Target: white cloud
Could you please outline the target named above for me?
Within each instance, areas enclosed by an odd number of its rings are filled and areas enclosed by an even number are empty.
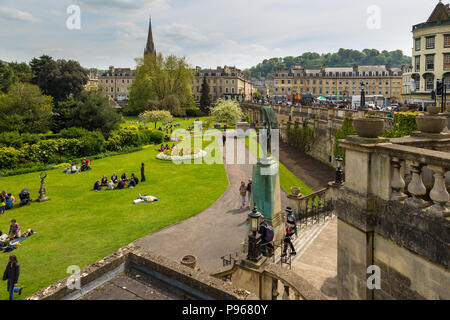
[[[131,22],[120,22],[115,25],[116,31],[115,30],[116,37],[120,40],[131,40],[146,39],[147,37],[147,30],[145,30],[137,26],[135,23]]]
[[[9,20],[11,19],[15,20],[29,22],[34,23],[38,23],[42,22],[38,18],[34,17],[31,13],[15,9],[4,7],[0,7],[0,18],[2,17]]]
[[[188,25],[177,23],[171,23],[173,24],[163,26],[153,31],[157,31],[161,38],[164,38],[170,41],[178,42],[191,43],[205,42],[208,41],[208,37],[204,35],[201,31],[194,27]]]
[[[110,9],[129,10],[133,11],[147,9],[156,10],[161,9],[165,9],[169,8],[168,1],[166,0],[107,0],[109,1],[101,0],[78,0],[79,3],[82,10],[85,7],[94,11],[101,11],[105,9],[105,8]]]

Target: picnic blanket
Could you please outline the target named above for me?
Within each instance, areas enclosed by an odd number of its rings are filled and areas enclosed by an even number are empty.
[[[142,199],[137,199],[133,201],[135,203],[133,204],[144,203],[151,203],[159,200],[161,198],[157,197],[149,196],[143,196],[146,197],[151,197],[151,200],[153,201],[146,201]]]
[[[19,238],[13,240],[9,242],[9,243],[3,250],[4,253],[10,252],[15,250],[16,249],[20,246],[21,246],[24,241],[34,234],[37,234],[34,231],[28,235],[28,237],[23,236]]]

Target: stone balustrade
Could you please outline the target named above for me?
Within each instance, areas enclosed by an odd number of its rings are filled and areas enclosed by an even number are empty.
[[[375,148],[377,152],[389,158],[392,169],[390,184],[391,193],[390,200],[397,201],[403,201],[408,204],[425,210],[431,214],[446,217],[450,215],[450,196],[447,189],[445,178],[446,174],[450,169],[450,153],[408,146],[391,144],[380,145]],[[434,178],[433,186],[430,190],[426,187],[422,177],[425,168],[431,171]],[[406,173],[410,175],[409,183],[404,182]]]

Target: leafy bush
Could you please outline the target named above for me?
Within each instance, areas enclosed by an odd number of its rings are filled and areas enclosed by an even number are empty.
[[[197,107],[188,107],[190,108],[185,108],[186,116],[189,117],[203,117],[207,115],[201,110]]]
[[[12,147],[4,147],[0,148],[0,166],[3,170],[3,168],[9,169],[14,168],[21,159],[22,155],[21,151],[16,149]]]
[[[303,151],[307,151],[306,149],[309,142],[310,142],[314,135],[314,130],[308,127],[306,122],[303,123],[301,128],[300,129],[297,121],[292,128],[290,123],[288,123],[287,132],[287,138],[288,144],[289,144]]]
[[[79,138],[86,135],[89,135],[90,133],[91,132],[84,128],[75,127],[71,127],[71,128],[64,129],[60,131],[60,136],[63,138]]]
[[[336,132],[335,141],[334,153],[335,159],[337,156],[341,156],[344,160],[344,164],[345,162],[345,149],[339,146],[339,141],[340,139],[344,139],[349,135],[356,135],[356,131],[352,125],[352,123],[351,119],[347,118],[345,118],[342,125],[341,129],[340,129]]]
[[[164,133],[160,131],[151,131],[151,143],[156,145],[160,144],[164,142]]]
[[[70,168],[71,166],[71,164],[69,163],[62,163],[58,164],[54,166],[53,165],[53,169],[54,169]]]
[[[386,131],[388,130],[383,131],[382,136],[389,138],[396,138],[410,135],[413,131],[417,131],[416,118],[421,113],[404,112],[394,114],[392,131]]]
[[[23,144],[27,143],[30,144],[34,144],[41,140],[41,135],[37,134],[26,133],[20,134],[20,133],[16,131],[12,131],[10,132],[4,132],[0,133],[0,146],[13,147],[17,149],[18,149],[22,148]]]

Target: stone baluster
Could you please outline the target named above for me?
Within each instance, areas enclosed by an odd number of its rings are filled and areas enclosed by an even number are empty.
[[[274,278],[272,280],[272,300],[277,300],[279,295],[278,288],[278,279]]]
[[[426,188],[423,182],[421,173],[423,165],[416,161],[414,161],[410,164],[412,175],[411,181],[408,186],[408,191],[413,196],[404,202],[422,209],[428,207],[429,203],[421,198],[426,195]]]
[[[407,195],[403,193],[403,191],[405,187],[405,182],[401,174],[400,175],[401,162],[399,158],[395,157],[393,157],[391,162],[393,169],[391,181],[392,194],[391,195],[391,200],[396,201],[403,201],[407,199]]]
[[[429,165],[428,168],[433,171],[434,175],[434,184],[433,188],[430,193],[430,198],[435,204],[429,208],[429,212],[437,216],[446,217],[450,216],[449,201],[450,203],[450,195],[447,190],[445,183],[445,175],[446,171],[443,167],[433,165]]]

